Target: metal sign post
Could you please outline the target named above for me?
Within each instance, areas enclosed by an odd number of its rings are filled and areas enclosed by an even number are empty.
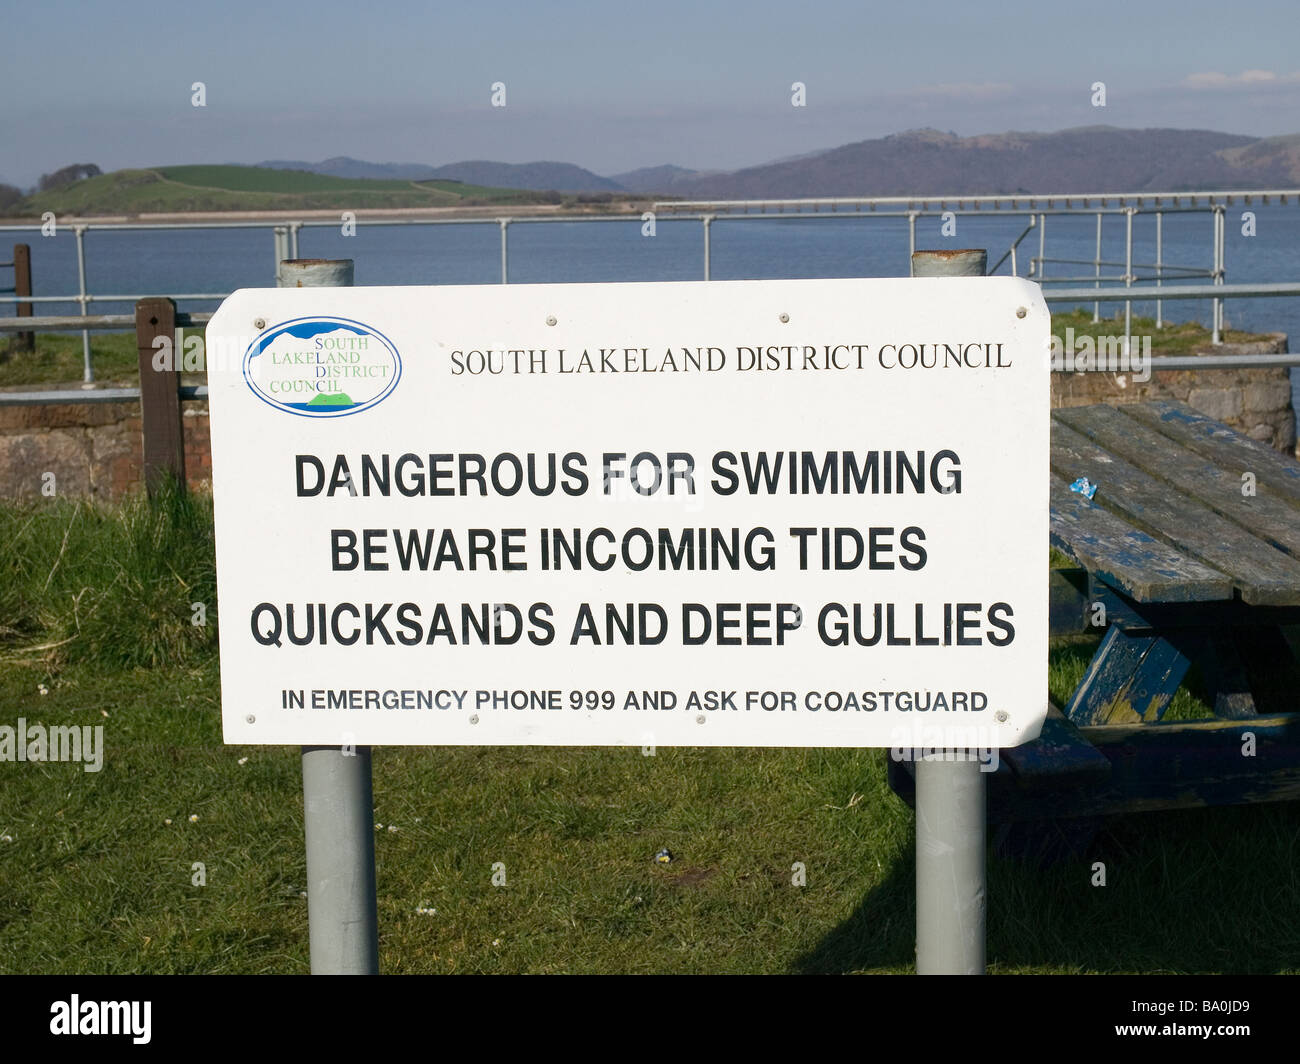
[[[972,750],[933,750],[930,759],[919,755],[915,761],[916,867],[916,974],[984,974],[986,947],[985,916],[986,888],[985,848],[986,830],[986,790],[983,766]],[[914,251],[911,272],[916,277],[984,276],[988,260],[984,250]]]
[[[302,746],[302,761],[311,971],[315,974],[378,974],[378,945],[374,842],[371,749],[367,746],[348,747]],[[284,260],[279,263],[276,279],[279,288],[324,287],[352,287],[353,260]]]

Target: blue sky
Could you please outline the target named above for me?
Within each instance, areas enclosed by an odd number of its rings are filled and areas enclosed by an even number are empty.
[[[451,4],[318,2],[87,3],[10,1],[1,19],[6,78],[0,101],[0,179],[23,185],[69,162],[94,162],[106,169],[194,162],[254,162],[269,158],[319,159],[335,155],[438,164],[473,158],[570,161],[604,174],[660,163],[729,169],[922,126],[969,134],[1098,124],[1203,128],[1258,135],[1300,132],[1300,4],[1295,0],[1061,3],[1057,0],[932,0],[926,3],[781,2],[616,4],[474,1]],[[191,84],[206,84],[207,107],[191,107]],[[806,84],[807,107],[791,107],[791,84]],[[1090,86],[1105,82],[1107,107],[1092,107]],[[493,82],[506,84],[506,107],[489,104]]]

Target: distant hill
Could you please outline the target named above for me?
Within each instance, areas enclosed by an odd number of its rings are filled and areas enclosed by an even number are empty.
[[[269,161],[259,165],[270,168],[302,170],[334,176],[418,180],[452,180],[474,185],[523,190],[573,192],[618,192],[624,190],[619,183],[572,164],[556,162],[541,162],[515,164],[478,160],[459,162],[436,167],[419,164],[391,163],[370,163],[346,157],[337,157],[317,163],[278,161]]]
[[[1300,187],[1300,134],[1259,138],[1203,130],[1137,129],[1093,125],[1051,133],[1012,132],[965,137],[925,128],[781,159],[734,171],[698,171],[667,164],[603,176],[573,164],[551,161],[517,164],[471,160],[436,167],[417,163],[372,163],[341,155],[321,162],[274,160],[259,166],[186,166],[123,170],[88,178],[0,207],[8,216],[23,217],[44,212],[91,214],[228,210],[357,209],[494,204],[573,203],[576,197],[661,197],[681,199],[756,199],[847,196],[1127,192]],[[0,199],[12,202],[18,190],[9,189]]]
[[[667,164],[611,175],[609,179],[625,190],[635,192],[666,192],[675,184],[701,176],[701,172],[674,165]]]
[[[281,170],[295,170],[345,178],[354,178],[398,180],[429,180],[438,177],[433,166],[413,163],[371,163],[345,156],[337,156],[318,163],[276,160],[260,162],[257,167]]]
[[[15,217],[37,215],[48,210],[62,215],[129,214],[187,211],[349,209],[461,206],[500,203],[528,204],[558,201],[559,196],[443,180],[416,181],[339,177],[300,171],[241,166],[216,165],[163,167],[154,169],[121,170],[84,179],[49,191],[34,193],[6,212]]]
[[[264,166],[289,167],[342,177],[448,179],[501,188],[618,193],[693,199],[799,198],[803,197],[1174,190],[1238,187],[1300,186],[1300,134],[1262,139],[1206,130],[1140,129],[1090,125],[1053,133],[1011,132],[964,137],[927,128],[786,157],[735,171],[697,171],[671,164],[641,168],[602,177],[578,166],[553,162],[522,164],[470,161],[434,167],[410,163],[367,163],[344,156],[319,162],[270,162]]]
[[[924,129],[850,144],[811,155],[727,173],[676,180],[661,191],[686,198],[793,198],[815,196],[978,194],[1166,190],[1300,184],[1300,138],[1274,138],[1267,140],[1208,131],[1087,127],[1046,134],[1017,132],[968,137]]]

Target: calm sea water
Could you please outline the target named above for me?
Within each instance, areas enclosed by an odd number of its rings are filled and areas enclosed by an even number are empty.
[[[908,272],[908,236],[905,218],[794,220],[716,221],[712,228],[712,275],[715,279],[903,276]],[[269,229],[126,232],[91,231],[86,238],[89,290],[97,294],[164,294],[180,292],[218,292],[273,284],[273,239]],[[654,238],[641,236],[641,222],[511,224],[509,231],[509,278],[514,283],[687,280],[703,277],[702,224],[660,218]],[[500,281],[500,235],[496,222],[470,226],[359,227],[354,237],[343,237],[337,227],[301,230],[300,256],[355,259],[357,284],[492,284]],[[1300,281],[1300,207],[1293,205],[1230,207],[1227,216],[1226,281]],[[1026,225],[1023,216],[961,216],[956,237],[941,237],[938,217],[918,221],[918,247],[987,247],[992,265]],[[75,242],[68,232],[53,236],[3,234],[32,245],[34,288],[37,295],[75,293],[77,285]],[[1164,258],[1167,263],[1210,269],[1212,220],[1209,214],[1166,214],[1164,224]],[[1278,330],[1300,337],[1300,298],[1231,300],[1225,313],[1231,326],[1257,331]],[[1046,253],[1050,258],[1091,259],[1094,253],[1095,217],[1048,217]],[[1135,222],[1135,263],[1155,261],[1155,217],[1139,216]],[[1124,221],[1113,215],[1104,221],[1103,258],[1123,263]],[[1209,300],[1165,303],[1167,319],[1209,321]],[[1048,263],[1045,276],[1092,275],[1092,267]],[[1020,274],[1039,247],[1036,231],[1020,245]],[[1241,213],[1249,209],[1256,214],[1256,236],[1242,236]],[[36,313],[76,314],[76,304],[43,304]],[[91,311],[122,312],[129,304],[96,302]],[[215,309],[215,301],[181,303],[187,311]],[[1137,303],[1135,313],[1152,314],[1154,303]],[[1119,304],[1103,305],[1102,315],[1113,315]],[[1104,267],[1105,273],[1122,274],[1122,267]]]

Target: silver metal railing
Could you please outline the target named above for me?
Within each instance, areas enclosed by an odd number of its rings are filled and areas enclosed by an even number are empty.
[[[1082,302],[1093,302],[1093,320],[1098,322],[1103,285],[1120,284],[1130,293],[1125,299],[1125,334],[1130,335],[1134,284],[1154,281],[1157,328],[1162,327],[1166,280],[1207,279],[1208,287],[1225,285],[1225,209],[1233,203],[1300,203],[1300,190],[1084,194],[829,198],[786,200],[655,202],[651,214],[675,221],[698,221],[702,227],[703,279],[711,279],[712,227],[718,222],[844,220],[851,217],[908,219],[909,253],[916,250],[918,220],[945,215],[1028,215],[1028,224],[990,271],[996,272],[1009,260],[1011,273],[1019,275],[1018,246],[1035,229],[1039,236],[1038,254],[1029,258],[1027,276],[1046,286],[1092,282],[1093,289]],[[92,303],[132,302],[159,293],[99,294],[88,291],[85,234],[95,232],[271,229],[274,265],[285,258],[298,258],[300,232],[306,228],[333,228],[339,225],[337,216],[321,219],[182,222],[78,222],[64,227],[76,240],[78,291],[67,295],[22,296],[24,303],[77,303],[82,317],[89,317]],[[601,215],[542,215],[460,218],[356,218],[356,226],[497,225],[500,233],[501,283],[509,283],[509,226],[564,223],[642,225],[644,214]],[[1210,265],[1204,269],[1163,263],[1164,215],[1202,213],[1212,216]],[[1046,253],[1047,216],[1090,215],[1096,216],[1096,251],[1092,260],[1049,257]],[[1155,263],[1134,263],[1134,218],[1154,215],[1156,247]],[[1102,259],[1103,219],[1108,215],[1125,218],[1125,257],[1123,262]],[[1212,343],[1221,342],[1224,293],[1200,295],[1212,299],[1211,320]],[[166,293],[179,302],[217,302],[230,293]],[[1093,266],[1092,275],[1047,276],[1048,266]],[[82,328],[84,381],[94,381],[88,329]],[[0,232],[45,232],[45,227],[34,224],[0,225]],[[0,304],[19,302],[18,297],[0,294]],[[1123,273],[1104,275],[1101,269],[1122,267]]]
[[[1147,365],[1154,371],[1272,368],[1300,367],[1300,352],[1290,354],[1155,356],[1147,359]],[[0,391],[0,406],[39,405],[53,403],[74,403],[79,404],[128,402],[140,399],[139,387],[97,389]],[[129,328],[134,324],[134,316],[122,314],[90,317],[24,318],[0,319],[0,334],[33,329],[69,329],[82,325],[101,330]],[[1300,282],[1222,285],[1219,289],[1222,298],[1300,297]],[[1101,301],[1121,302],[1131,297],[1123,290],[1097,292],[1087,287],[1043,293],[1048,302],[1080,302],[1096,298]],[[1177,285],[1164,289],[1165,298],[1175,300],[1206,298],[1206,285]],[[184,400],[207,399],[207,385],[182,385],[178,390]],[[196,313],[180,316],[187,325],[201,324],[211,318],[211,313]],[[1061,367],[1054,367],[1055,372],[1069,372]]]

